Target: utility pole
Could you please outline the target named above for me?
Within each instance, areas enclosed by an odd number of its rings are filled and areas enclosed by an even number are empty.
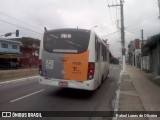
[[[121,20],[121,36],[122,50],[122,54],[123,62],[123,66],[122,69],[124,73],[126,70],[126,62],[125,58],[126,60],[125,55],[125,50],[126,52],[125,45],[125,39],[124,26],[124,20],[123,7],[123,2],[125,1],[120,0],[120,4],[114,5],[108,5],[108,7],[111,7],[120,6],[121,10],[120,8]]]
[[[159,31],[160,29],[160,0],[158,0],[159,13],[159,18],[158,16],[159,22]],[[158,68],[160,68],[160,54],[158,54],[158,52],[157,52],[157,57],[159,59],[158,62]],[[160,44],[157,40],[157,50],[158,51],[159,51],[160,51]],[[159,74],[160,74],[160,70],[158,69]]]
[[[160,0],[158,0],[158,4],[159,10],[159,20],[160,18]]]
[[[119,26],[119,20],[117,20],[117,28],[120,29]]]
[[[142,45],[144,44],[143,35],[143,30],[142,28],[141,33]]]
[[[159,7],[159,17],[158,18],[159,19],[159,27],[160,27],[160,0],[158,0],[158,7]],[[160,29],[160,28],[159,29]]]
[[[144,46],[143,34],[143,28],[141,31],[141,37],[142,41],[141,46],[141,70],[143,70],[143,62],[142,49],[143,44]]]

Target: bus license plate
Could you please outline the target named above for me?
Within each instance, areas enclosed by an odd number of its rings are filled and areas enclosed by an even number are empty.
[[[59,81],[59,86],[67,87],[68,86],[68,82],[66,81]]]

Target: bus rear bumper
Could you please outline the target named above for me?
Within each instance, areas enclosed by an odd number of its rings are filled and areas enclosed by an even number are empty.
[[[53,86],[57,86],[71,88],[80,89],[87,90],[91,90],[89,91],[94,90],[96,89],[94,83],[94,79],[85,81],[81,82],[83,81],[72,80],[68,80],[54,79],[46,79],[43,77],[39,76],[39,84],[49,85]],[[66,84],[59,84],[64,82],[64,83],[68,83]]]

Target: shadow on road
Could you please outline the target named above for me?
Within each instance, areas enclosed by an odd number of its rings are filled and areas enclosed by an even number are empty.
[[[52,92],[50,95],[63,98],[78,99],[84,99],[82,100],[87,99],[91,99],[92,97],[92,95],[93,97],[96,91],[89,91],[76,89],[68,88],[61,88],[57,90]]]

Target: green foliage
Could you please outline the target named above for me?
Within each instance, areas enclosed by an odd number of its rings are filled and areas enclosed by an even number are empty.
[[[40,46],[40,40],[38,39],[31,38],[27,37],[23,37],[20,41],[21,42],[23,46],[28,47],[33,47],[33,46],[37,48],[38,47]]]

